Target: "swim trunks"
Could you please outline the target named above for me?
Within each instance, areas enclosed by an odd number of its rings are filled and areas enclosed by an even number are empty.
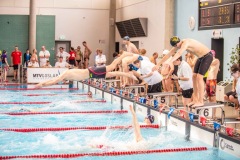
[[[91,67],[88,68],[89,72],[89,78],[105,78],[106,74],[106,66],[98,67],[93,67],[95,66]]]
[[[182,96],[185,98],[191,98],[193,93],[193,88],[189,88],[191,89],[183,90],[182,91]]]
[[[229,97],[230,96],[234,96],[232,97],[237,98],[237,94],[235,90],[234,92],[232,91],[228,92],[225,94]]]
[[[208,70],[213,60],[213,57],[211,51],[202,57],[198,58],[196,63],[194,67],[194,73],[198,73],[202,75],[204,75]]]

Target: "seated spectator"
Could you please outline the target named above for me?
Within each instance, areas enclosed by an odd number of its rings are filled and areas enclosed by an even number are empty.
[[[67,62],[69,57],[70,57],[70,54],[66,52],[65,52],[63,47],[61,47],[60,46],[59,51],[57,55],[58,60],[59,60],[61,56],[63,58],[63,62]]]
[[[69,64],[67,62],[63,61],[63,57],[60,56],[59,59],[59,61],[55,63],[55,68],[68,68],[69,66]]]
[[[236,86],[237,80],[235,79],[234,78],[232,86],[232,90],[229,92],[228,92],[224,95],[224,99],[228,102],[230,102],[234,103],[234,105],[236,109],[239,108],[239,103],[238,102],[236,90]]]
[[[103,54],[101,49],[98,49],[97,52],[98,55],[96,56],[95,61],[96,67],[101,67],[106,65],[106,56],[104,55]]]
[[[39,63],[37,62],[35,58],[31,58],[31,60],[28,64],[28,67],[34,68],[38,68],[39,67]]]
[[[52,67],[49,60],[47,60],[45,65],[42,67],[47,68],[51,68]]]

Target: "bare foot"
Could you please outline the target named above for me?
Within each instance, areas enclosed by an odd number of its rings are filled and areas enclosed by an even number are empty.
[[[193,101],[188,104],[186,105],[189,107],[193,106],[196,102]]]
[[[201,107],[205,105],[202,103],[196,103],[191,107],[194,108]]]

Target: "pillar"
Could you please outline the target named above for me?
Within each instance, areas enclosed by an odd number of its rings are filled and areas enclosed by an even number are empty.
[[[109,18],[109,53],[105,56],[107,56],[107,63],[109,64],[113,61],[113,57],[112,55],[115,51],[115,28],[116,12],[116,0],[110,0]]]
[[[36,2],[38,0],[30,0],[29,15],[29,49],[31,53],[35,47],[36,49],[36,11],[37,13]]]

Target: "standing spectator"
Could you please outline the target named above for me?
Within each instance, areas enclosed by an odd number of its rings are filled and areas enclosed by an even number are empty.
[[[59,61],[55,63],[55,68],[68,68],[69,66],[69,64],[67,62],[63,61],[63,57],[60,56],[59,59]]]
[[[76,59],[76,53],[74,47],[71,47],[70,50],[69,54],[70,54],[69,60],[69,64],[73,66],[77,65],[76,64],[75,57]]]
[[[31,62],[31,59],[34,59],[38,62],[37,50],[35,49],[33,49],[33,52],[30,60]]]
[[[157,64],[156,60],[158,57],[158,53],[156,52],[154,52],[152,56],[151,58],[150,56],[150,61],[154,64],[156,65]]]
[[[81,64],[83,57],[83,55],[81,51],[81,47],[79,46],[78,46],[75,52],[76,52],[76,59],[75,57],[76,62],[76,66],[80,69],[82,68],[82,64]]]
[[[177,76],[175,75],[172,76],[172,79],[177,80],[178,80],[182,93],[182,100],[184,108],[185,111],[187,111],[188,111],[187,105],[191,102],[191,98],[193,93],[193,83],[192,78],[193,74],[192,70],[190,66],[186,61],[182,60],[182,56],[180,56],[177,60],[173,61],[173,64],[176,66],[178,66]],[[185,112],[185,117],[186,118],[188,114]]]
[[[28,67],[28,63],[29,63],[32,55],[29,50],[28,48],[26,51],[26,53],[24,53],[24,67]]]
[[[39,51],[40,63],[40,67],[44,66],[47,60],[49,60],[50,56],[50,52],[47,50],[46,50],[45,46],[42,46],[41,49],[40,53]],[[36,61],[38,62],[37,58]]]
[[[63,50],[65,49],[62,47],[61,48],[60,46],[59,51],[57,55],[59,61],[60,57],[64,58],[63,59],[63,62],[67,62],[69,57],[70,57],[70,54]]]
[[[7,82],[7,78],[6,80],[7,76],[7,73],[9,66],[7,59],[7,54],[6,50],[3,50],[1,57],[2,63],[2,69],[4,70],[3,74],[4,72],[4,82]]]
[[[84,49],[84,68],[88,68],[89,63],[89,59],[92,52],[90,48],[88,46],[86,41],[85,41],[82,43],[85,48]]]
[[[209,98],[209,102],[216,102],[216,91],[217,77],[218,71],[219,73],[220,62],[219,60],[215,58],[216,53],[215,52],[214,50],[211,50],[211,52],[213,56],[213,60],[208,70],[208,74],[206,82],[206,91]],[[216,119],[216,108],[213,108],[213,118]]]
[[[95,59],[95,62],[97,67],[101,67],[106,65],[106,56],[104,55],[103,54],[101,49],[98,49],[97,52],[98,53]]]
[[[19,65],[21,65],[22,61],[22,53],[18,48],[18,46],[15,46],[15,50],[11,53],[11,62],[13,66],[14,70],[14,79],[13,77],[12,81],[17,81],[17,78]]]

